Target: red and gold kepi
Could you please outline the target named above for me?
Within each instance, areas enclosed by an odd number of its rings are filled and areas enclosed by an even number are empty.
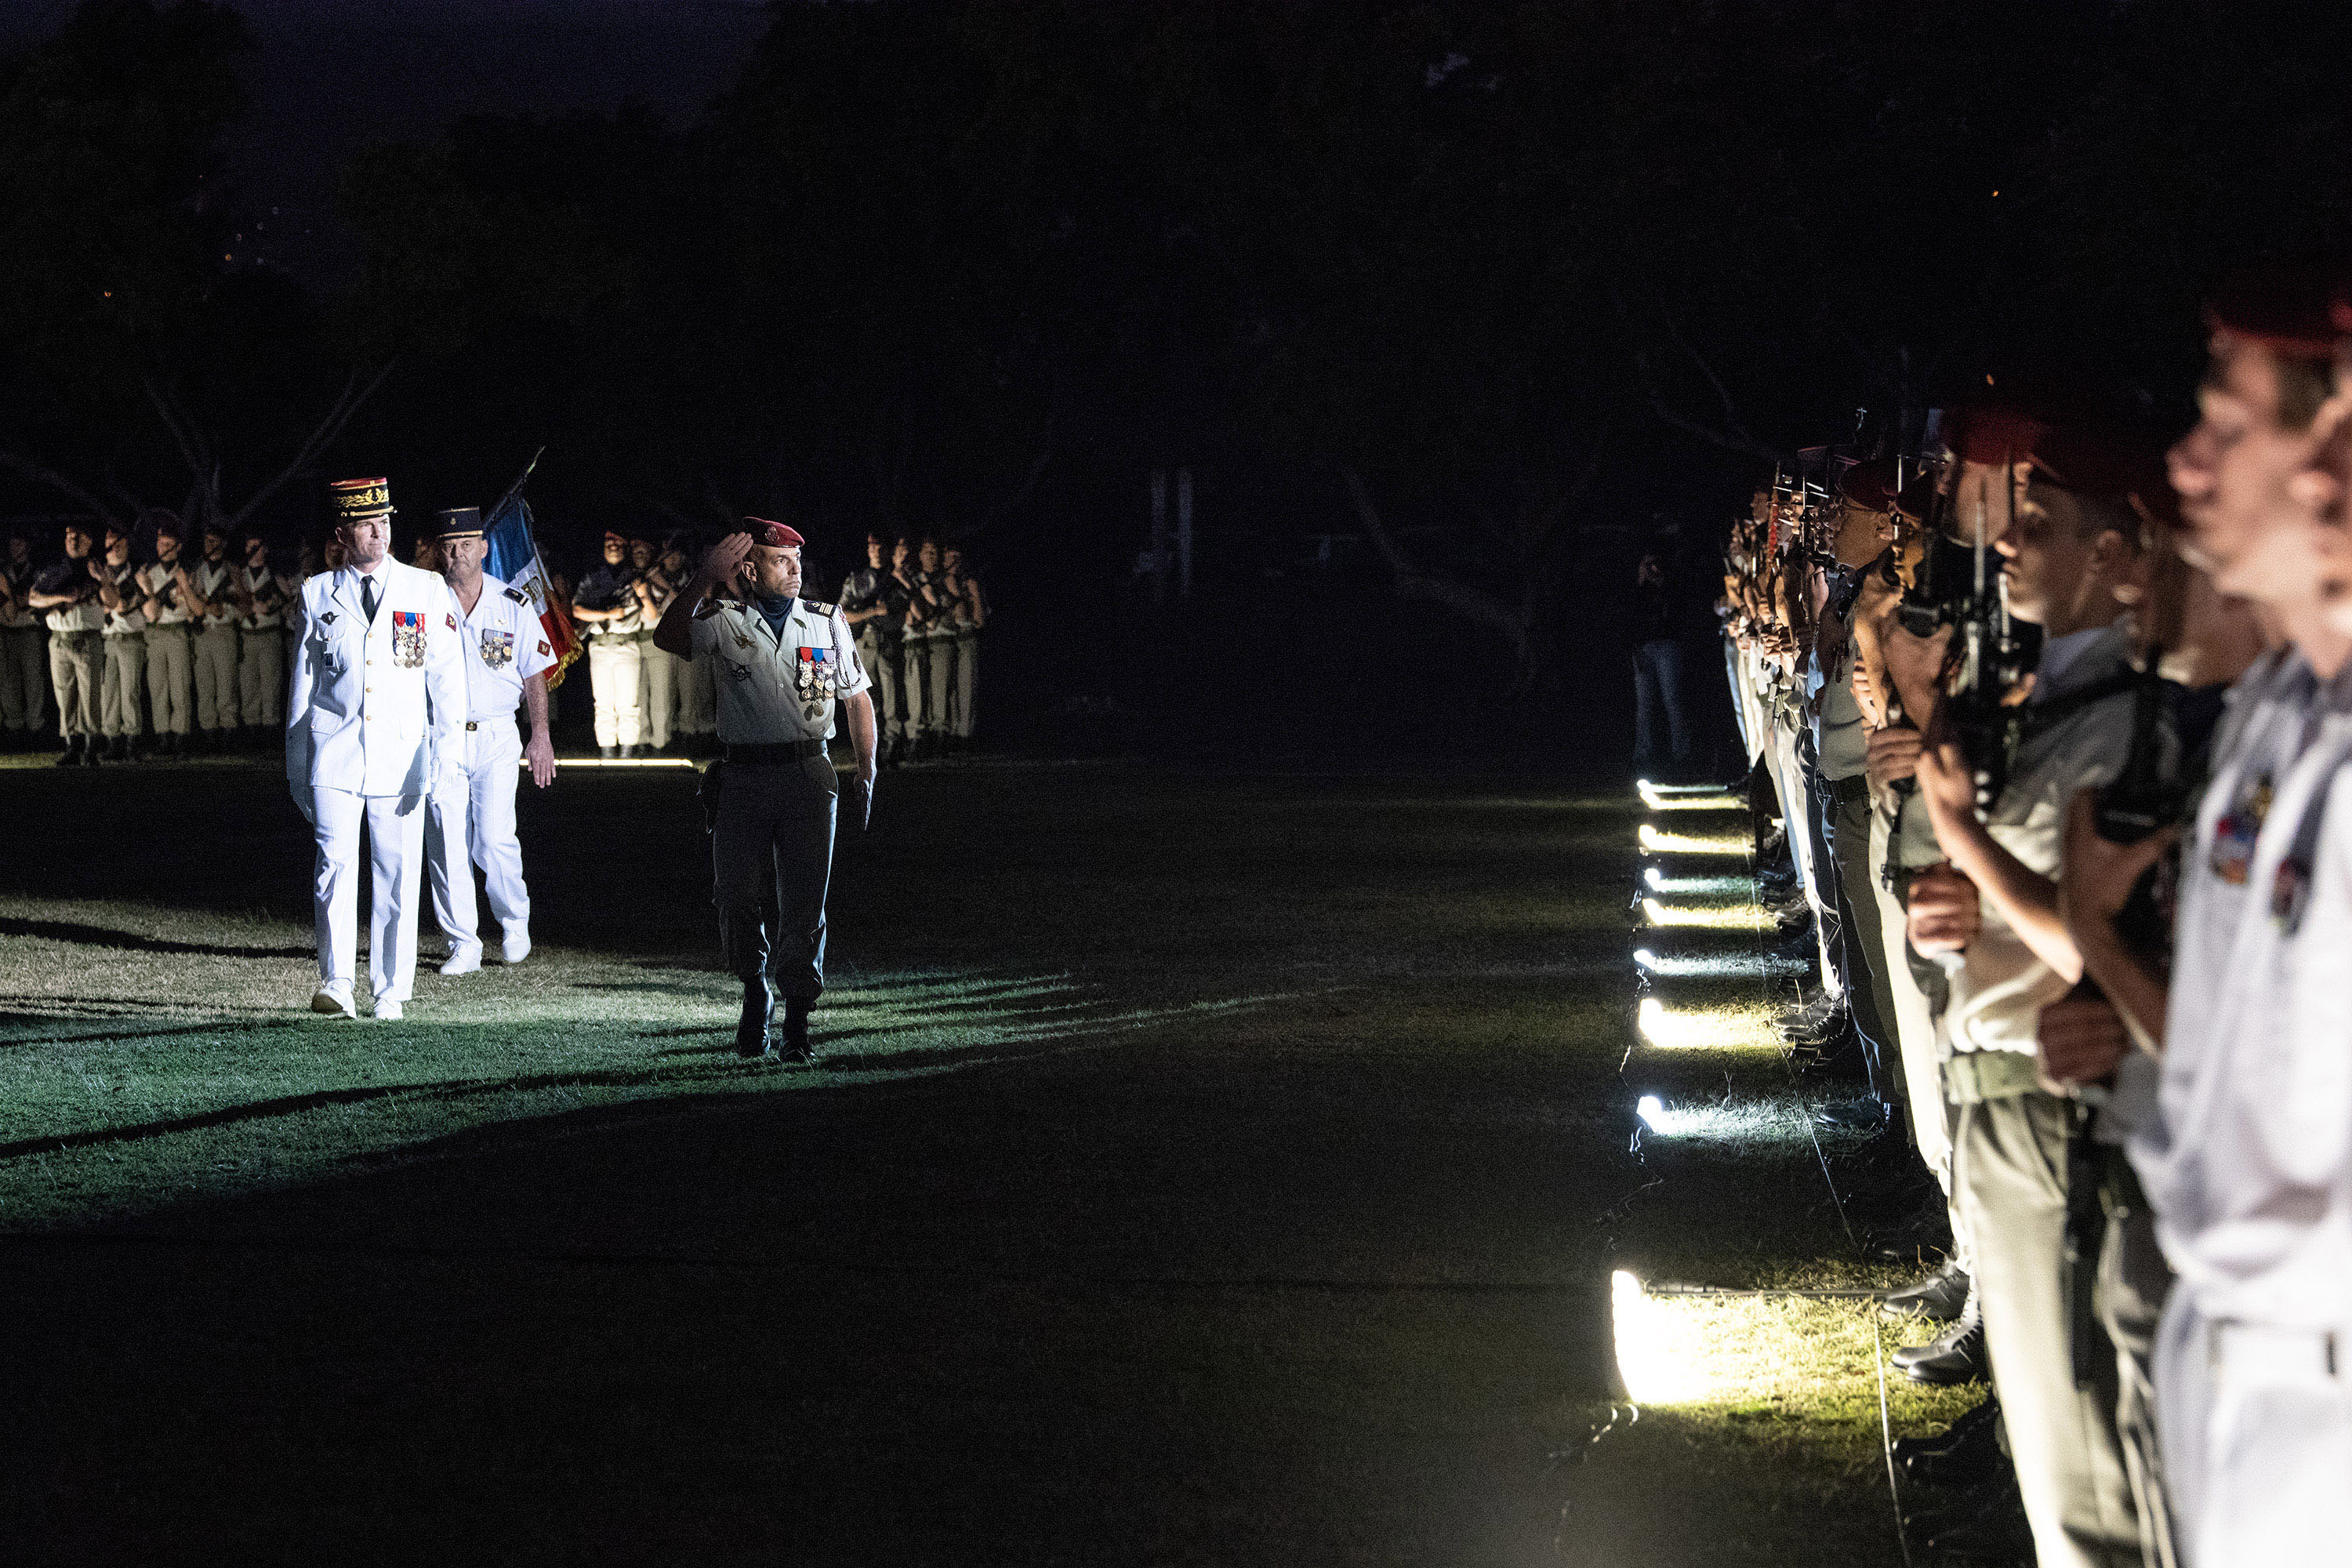
[[[360,522],[392,515],[395,510],[390,500],[388,479],[383,478],[333,480],[329,487],[340,522]]]

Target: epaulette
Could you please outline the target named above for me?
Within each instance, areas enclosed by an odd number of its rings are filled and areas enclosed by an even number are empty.
[[[835,612],[837,605],[831,604],[814,601],[804,601],[806,609],[817,618],[829,619]]]
[[[509,586],[505,591],[506,596],[519,604],[526,604],[530,602],[529,595],[520,589]]]
[[[722,606],[722,602],[716,599],[707,599],[693,611],[693,618],[698,620],[706,619],[717,614]]]

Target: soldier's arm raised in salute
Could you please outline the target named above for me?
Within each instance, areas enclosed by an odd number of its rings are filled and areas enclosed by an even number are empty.
[[[692,583],[673,599],[656,628],[653,640],[657,647],[680,658],[693,658],[692,615],[708,597],[737,580],[754,543],[749,531],[726,536],[708,552]]]

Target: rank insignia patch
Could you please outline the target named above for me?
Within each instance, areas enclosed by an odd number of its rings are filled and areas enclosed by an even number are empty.
[[[551,654],[551,645],[546,640],[541,640],[538,645],[538,653],[542,656],[548,656]]]
[[[445,614],[445,622],[448,629],[454,632],[457,629],[457,623],[453,614]]]

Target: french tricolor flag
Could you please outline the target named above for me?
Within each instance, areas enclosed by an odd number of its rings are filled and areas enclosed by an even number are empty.
[[[533,533],[530,508],[518,493],[507,500],[488,521],[486,571],[529,595],[557,662],[545,674],[548,689],[554,689],[580,652],[581,644],[564,611],[553,599]]]

